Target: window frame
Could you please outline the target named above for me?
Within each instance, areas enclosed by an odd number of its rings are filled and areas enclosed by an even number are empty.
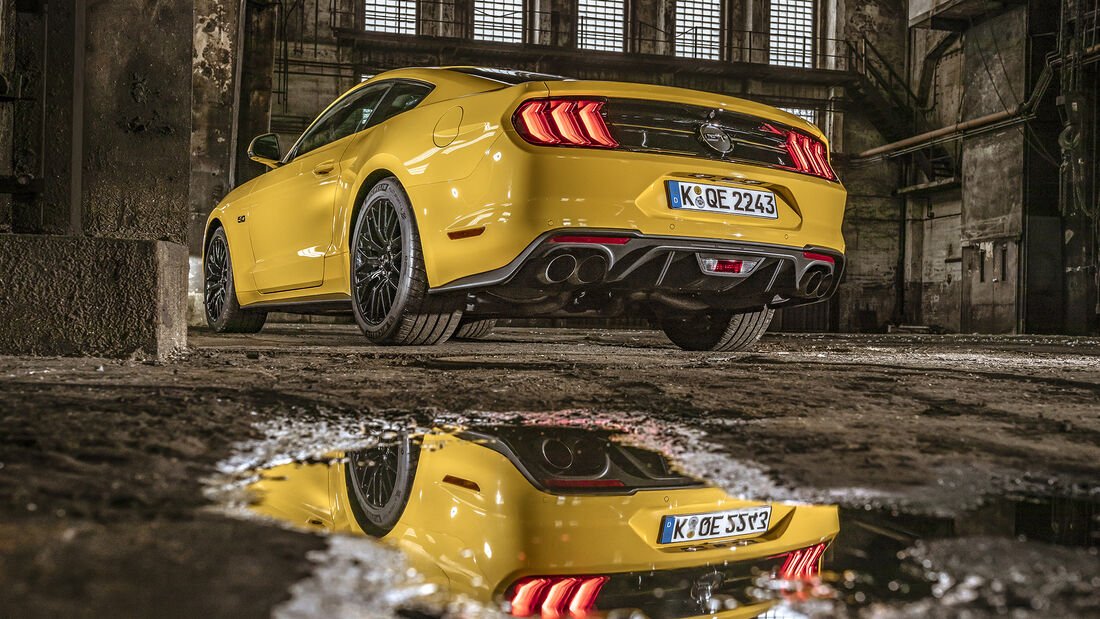
[[[311,122],[294,143],[282,160],[283,165],[290,163],[300,155],[299,149],[305,137],[319,124],[331,116],[338,108],[340,104],[351,98],[361,95],[363,91],[374,86],[381,85],[386,86],[378,100],[378,105],[373,109],[365,127],[361,130],[344,137],[349,137],[374,126],[373,119],[375,114],[392,90],[393,86],[399,83],[413,83],[427,86],[429,90],[417,105],[401,113],[417,108],[437,86],[427,81],[408,78],[390,78],[374,82],[366,81],[335,100]],[[317,147],[318,149],[344,138],[340,138]],[[392,118],[400,114],[395,114]]]

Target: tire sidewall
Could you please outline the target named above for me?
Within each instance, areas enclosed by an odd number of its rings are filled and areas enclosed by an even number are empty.
[[[403,190],[394,178],[387,178],[376,184],[367,195],[357,215],[353,231],[349,264],[349,275],[354,316],[361,329],[372,338],[384,338],[397,330],[409,298],[414,273],[413,248],[416,241],[415,228],[415,221],[409,201]],[[355,288],[355,259],[356,247],[360,233],[365,225],[371,205],[381,199],[388,199],[396,211],[401,232],[402,260],[397,290],[393,304],[384,320],[378,325],[371,324],[364,319]]]

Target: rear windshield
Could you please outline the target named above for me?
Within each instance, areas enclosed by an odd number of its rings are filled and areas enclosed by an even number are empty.
[[[537,81],[559,81],[569,79],[562,76],[517,70],[486,68],[464,67],[456,67],[449,70],[513,85]]]

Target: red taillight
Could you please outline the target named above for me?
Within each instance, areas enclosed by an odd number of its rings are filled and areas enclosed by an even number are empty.
[[[519,618],[538,614],[547,619],[567,616],[582,617],[592,610],[601,589],[608,579],[605,575],[594,577],[541,577],[522,580],[515,585],[511,601],[511,614]]]
[[[557,243],[590,244],[600,244],[619,245],[627,243],[630,239],[627,237],[604,237],[582,236],[560,236],[551,238],[548,242]]]
[[[780,579],[788,580],[797,580],[809,578],[816,575],[819,571],[819,560],[825,549],[826,545],[822,543],[806,548],[794,551],[788,554],[784,563],[779,572]]]
[[[835,264],[835,259],[831,256],[809,252],[804,252],[804,258],[811,260],[821,261],[826,262],[831,264]]]
[[[785,137],[786,141],[784,145],[794,164],[788,168],[801,172],[832,180],[836,178],[828,160],[828,153],[823,142],[794,131],[779,129],[770,124],[766,123],[760,129],[764,131]]]
[[[569,479],[551,478],[544,480],[544,484],[549,487],[572,488],[594,488],[617,487],[623,487],[626,485],[621,480],[609,479]]]
[[[612,137],[600,112],[603,105],[602,101],[571,99],[541,99],[527,101],[520,105],[513,117],[513,124],[524,140],[537,145],[556,145],[613,148],[618,146],[618,142]]]

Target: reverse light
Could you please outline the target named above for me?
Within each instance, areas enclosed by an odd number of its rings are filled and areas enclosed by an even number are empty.
[[[521,580],[515,586],[511,601],[511,615],[518,617],[525,617],[537,614],[546,619],[562,617],[584,617],[593,607],[601,589],[608,579],[605,575],[593,577],[540,577]]]
[[[720,259],[703,259],[703,266],[705,270],[709,272],[720,273],[738,274],[742,273],[743,266],[744,262],[740,260]]]
[[[795,131],[780,129],[766,122],[760,129],[784,137],[786,141],[784,145],[794,164],[793,166],[783,166],[789,169],[831,180],[836,178],[835,174],[829,163],[825,143]]]
[[[793,551],[787,555],[784,563],[780,569],[779,576],[785,580],[798,580],[810,578],[818,574],[820,569],[819,562],[827,544],[822,543],[813,546]]]
[[[607,148],[615,148],[620,144],[613,138],[600,112],[604,102],[592,100],[570,99],[535,99],[526,101],[518,108],[513,116],[513,124],[523,139],[532,144],[548,146],[556,145]]]

